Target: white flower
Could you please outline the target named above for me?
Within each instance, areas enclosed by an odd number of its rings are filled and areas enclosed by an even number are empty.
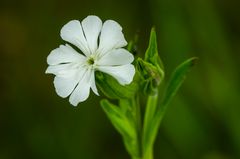
[[[97,16],[89,16],[80,23],[78,20],[73,20],[64,25],[61,31],[61,35],[62,39],[74,45],[81,50],[82,54],[79,53],[69,45],[60,45],[60,47],[53,50],[47,58],[47,62],[49,65],[45,73],[51,73],[55,75],[54,84],[57,94],[64,98],[70,96],[69,100],[72,105],[77,106],[79,102],[85,101],[89,97],[90,87],[94,93],[98,95],[98,93],[95,82],[95,71],[97,70],[108,74],[115,78],[122,86],[132,82],[135,71],[134,67],[131,63],[134,59],[133,55],[123,48],[127,43],[122,32],[121,26],[116,22],[112,20],[108,20],[103,23]]]

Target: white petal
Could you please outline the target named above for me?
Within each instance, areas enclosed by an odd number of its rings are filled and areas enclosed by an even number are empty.
[[[89,50],[87,42],[84,36],[80,22],[77,20],[72,20],[63,26],[61,30],[61,35],[62,39],[70,43],[75,45],[76,46],[87,56],[91,55],[90,54],[90,50]]]
[[[47,59],[47,63],[50,65],[54,65],[62,63],[77,62],[81,62],[85,61],[85,57],[84,56],[80,54],[76,51],[70,46],[66,44],[67,45],[60,45],[60,47],[53,50],[51,52],[48,56]]]
[[[62,76],[66,75],[66,77],[69,72],[72,72],[73,68],[72,70],[72,64],[61,64],[59,65],[50,65],[47,69],[45,73],[49,73],[57,75]]]
[[[64,98],[70,95],[80,80],[83,76],[83,75],[86,71],[86,68],[82,67],[81,69],[75,70],[75,72],[73,73],[69,73],[68,76],[63,77],[61,76],[56,76],[54,79],[54,84],[56,91],[58,95]]]
[[[96,95],[99,95],[98,92],[95,81],[95,72],[96,71],[92,70],[93,72],[91,74],[91,88]]]
[[[111,66],[118,65],[122,65],[129,64],[134,61],[134,56],[129,52],[125,49],[121,49],[123,48],[119,49],[115,49],[109,52],[102,57],[97,62],[98,65],[106,66],[113,65]]]
[[[108,21],[104,22],[101,33],[100,38],[99,48],[98,52],[101,52],[99,53],[104,54],[111,50],[115,48],[118,48],[123,47],[127,45],[127,43],[122,32],[122,27],[116,22],[112,20],[106,20]]]
[[[88,44],[89,48],[91,52],[91,53],[95,53],[96,50],[98,46],[98,37],[102,27],[102,22],[100,18],[96,16],[89,16],[85,18],[82,22],[82,27]]]
[[[91,76],[92,71],[89,68],[85,73],[75,89],[70,96],[69,100],[72,105],[77,106],[79,102],[83,102],[84,101],[89,97],[91,84],[90,82]]]
[[[75,78],[73,77],[67,78],[56,76],[54,79],[54,84],[56,92],[59,96],[64,98],[70,95],[75,87],[76,87],[77,83],[79,82],[77,78],[75,76]]]
[[[135,73],[135,69],[133,65],[131,64],[126,64],[128,65],[116,66],[99,66],[98,69],[99,70],[108,74],[114,77],[119,83],[123,85],[128,84],[130,84],[132,81]]]

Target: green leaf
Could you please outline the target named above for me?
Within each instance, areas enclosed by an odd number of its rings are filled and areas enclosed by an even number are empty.
[[[194,57],[187,60],[178,66],[172,75],[170,79],[170,81],[166,90],[164,99],[162,103],[163,106],[168,105],[172,98],[173,98],[177,91],[184,81],[186,77],[186,75],[189,71],[196,63],[198,59],[197,57]],[[159,107],[159,111],[164,108]]]
[[[152,154],[150,151],[152,151],[153,146],[160,124],[161,121],[170,102],[175,95],[178,89],[179,89],[183,82],[185,78],[187,73],[195,64],[197,60],[197,58],[192,58],[187,60],[177,67],[171,77],[164,95],[164,97],[160,105],[158,107],[157,104],[157,100],[154,96],[150,96],[149,99],[145,116],[144,130],[143,139],[143,147],[144,153],[146,156]]]
[[[139,154],[139,152],[137,140],[137,133],[135,128],[134,121],[129,121],[129,119],[125,114],[119,107],[115,105],[110,103],[108,100],[105,99],[100,102],[100,103],[104,111],[117,131],[122,135],[124,142],[126,148],[130,155],[131,154],[133,156],[138,156]]]

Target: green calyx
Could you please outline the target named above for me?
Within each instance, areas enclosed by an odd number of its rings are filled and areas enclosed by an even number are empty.
[[[111,99],[126,99],[131,98],[135,95],[138,90],[138,85],[136,81],[135,83],[135,78],[132,83],[128,85],[124,85],[124,86],[118,83],[118,81],[111,76],[107,74],[100,72],[96,72],[96,83],[98,87],[104,95]]]
[[[138,58],[136,64],[137,62],[136,67],[138,71],[138,73],[141,79],[140,84],[141,84],[140,88],[142,89],[144,94],[155,94],[157,90],[157,89],[161,82],[163,78],[163,73],[158,71],[157,67],[156,67],[150,63],[149,63],[145,61],[140,58]]]

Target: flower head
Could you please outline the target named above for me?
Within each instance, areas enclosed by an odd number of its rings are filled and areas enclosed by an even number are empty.
[[[47,58],[48,67],[45,73],[51,73],[55,75],[54,84],[57,94],[64,98],[70,96],[69,100],[72,105],[77,106],[79,102],[85,101],[89,96],[91,88],[95,94],[99,95],[95,83],[95,71],[100,71],[108,74],[115,78],[122,86],[132,82],[135,71],[134,67],[131,63],[134,59],[133,55],[123,48],[127,43],[122,32],[121,26],[116,22],[112,20],[108,20],[103,23],[97,16],[88,16],[81,22],[77,20],[73,20],[64,25],[61,31],[61,35],[62,39],[75,46],[80,50],[79,52],[69,45],[60,45],[60,47],[53,50]]]

